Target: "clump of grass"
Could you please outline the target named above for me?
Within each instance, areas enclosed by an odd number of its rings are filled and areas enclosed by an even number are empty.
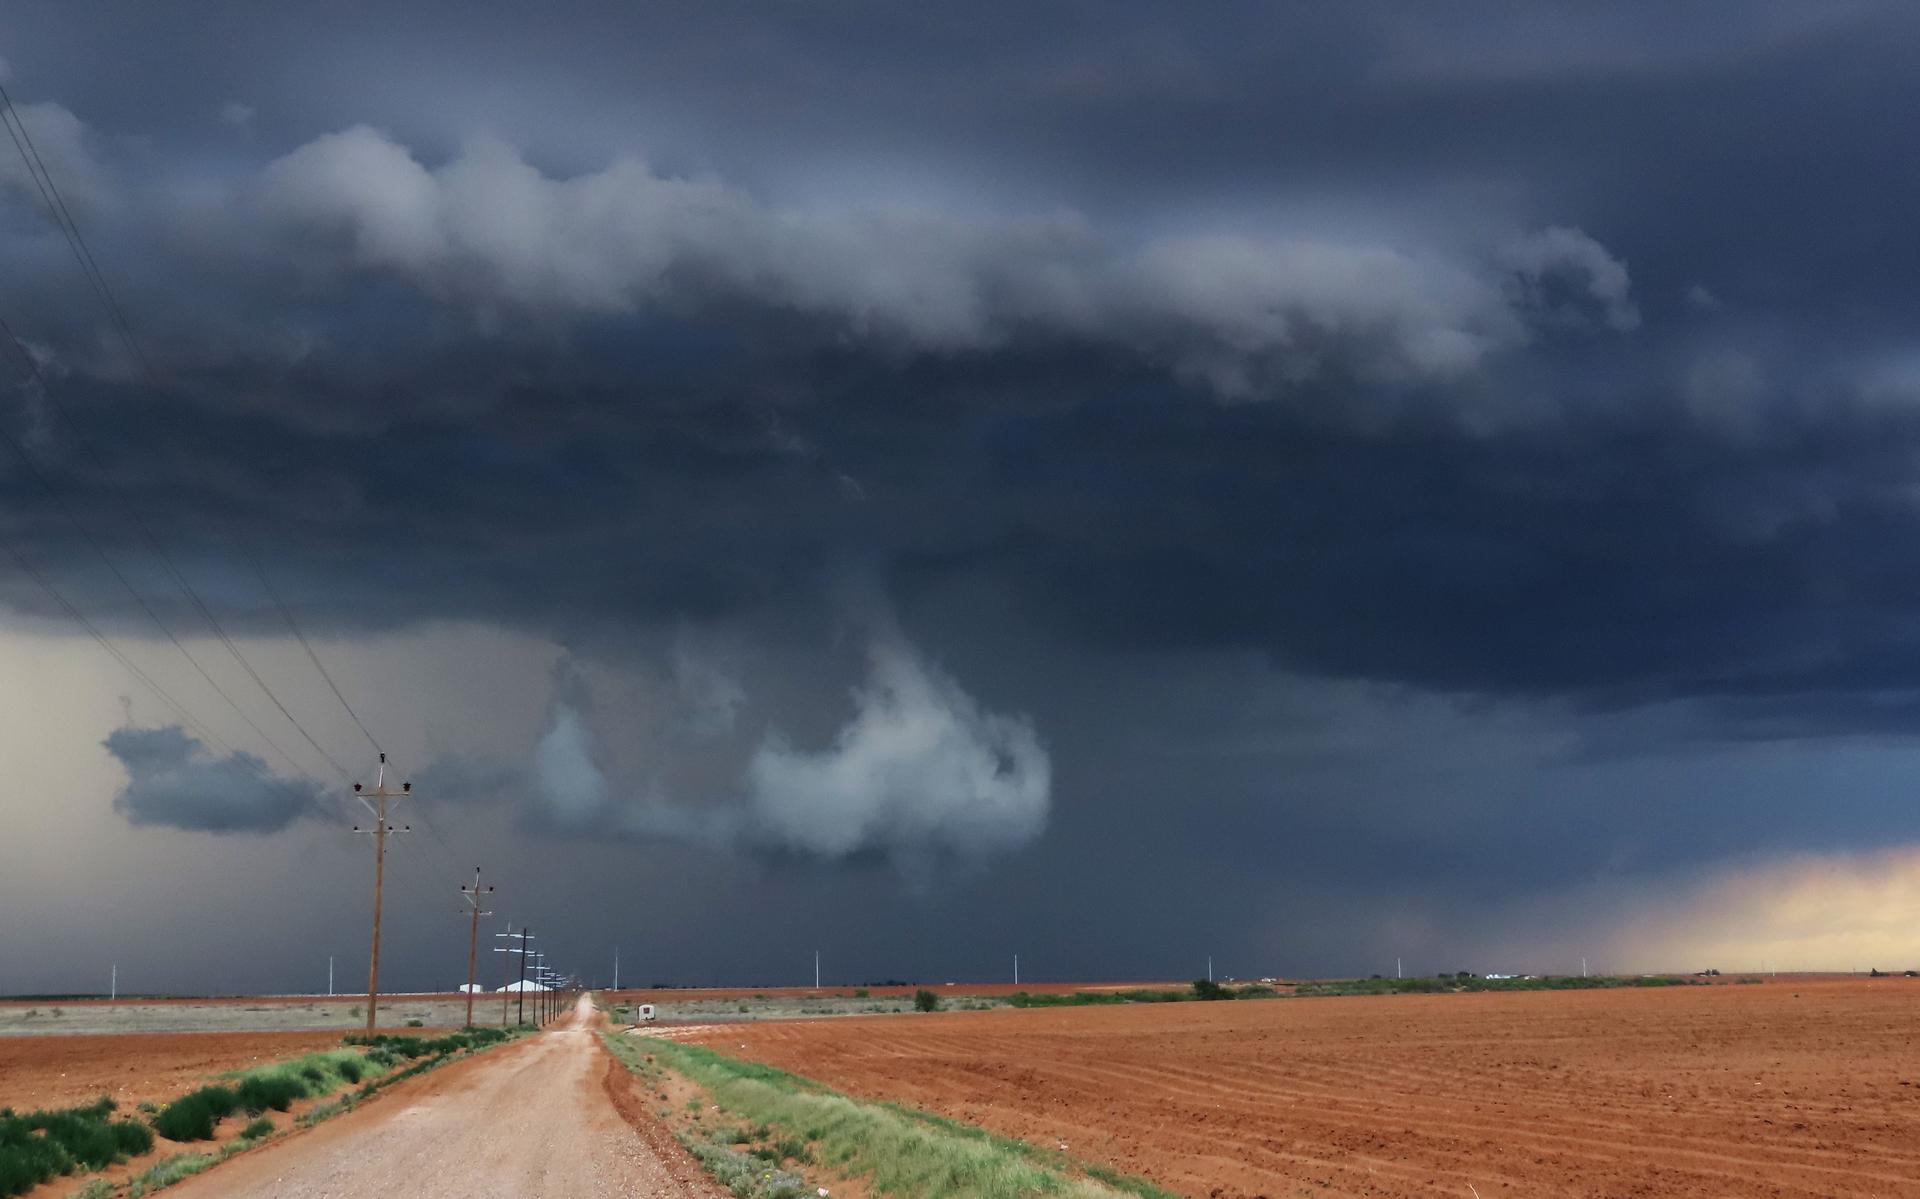
[[[922,988],[916,991],[914,998],[914,1006],[917,1011],[924,1012],[934,1012],[940,1010],[942,1003],[940,996],[936,993],[930,990]]]
[[[262,1116],[249,1123],[241,1132],[242,1139],[255,1140],[269,1136],[275,1131],[275,1126],[270,1118]]]
[[[684,1147],[737,1199],[796,1199],[810,1192],[804,1176],[775,1168],[749,1153],[742,1153],[719,1141],[683,1133],[679,1138]]]
[[[165,1188],[202,1171],[215,1164],[220,1159],[210,1154],[184,1153],[170,1157],[134,1177],[129,1183],[128,1199],[140,1199],[153,1191]]]

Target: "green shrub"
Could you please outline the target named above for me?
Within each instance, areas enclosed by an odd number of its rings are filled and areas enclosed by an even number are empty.
[[[417,1019],[410,1019],[406,1021],[406,1026],[412,1028],[419,1028],[424,1027],[424,1020]]]
[[[259,1113],[270,1109],[283,1112],[289,1110],[294,1100],[307,1097],[311,1086],[300,1073],[268,1073],[245,1076],[236,1090],[236,1097],[240,1106],[251,1112]]]
[[[263,1116],[252,1121],[242,1130],[241,1137],[245,1139],[257,1139],[271,1135],[275,1127],[271,1119]]]
[[[155,1130],[163,1137],[178,1142],[213,1139],[215,1124],[235,1110],[239,1100],[231,1089],[217,1085],[203,1088],[180,1098],[167,1105],[154,1120]]]
[[[914,1006],[917,1011],[924,1012],[934,1012],[940,1010],[942,1003],[940,996],[930,990],[922,988],[916,991],[914,998]]]
[[[59,1145],[38,1136],[28,1136],[16,1143],[0,1143],[0,1195],[11,1196],[21,1195],[47,1180],[70,1172],[74,1167],[73,1159]]]
[[[853,992],[853,997],[859,999],[865,999],[870,997],[870,990],[867,988],[856,988]]]
[[[1232,991],[1210,979],[1201,978],[1193,980],[1192,987],[1193,994],[1196,999],[1206,1001],[1224,1000],[1233,998]]]
[[[51,1178],[78,1170],[102,1168],[130,1154],[143,1153],[153,1145],[153,1132],[135,1121],[115,1121],[110,1118],[115,1106],[111,1099],[104,1098],[92,1104],[69,1109],[18,1114],[9,1109],[0,1110],[0,1197],[20,1194]]]

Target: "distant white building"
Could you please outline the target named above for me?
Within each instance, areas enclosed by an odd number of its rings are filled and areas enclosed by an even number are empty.
[[[462,993],[486,993],[486,988],[482,984],[461,984],[456,990]]]
[[[499,989],[504,992],[532,992],[549,990],[550,989],[532,981],[515,982]]]

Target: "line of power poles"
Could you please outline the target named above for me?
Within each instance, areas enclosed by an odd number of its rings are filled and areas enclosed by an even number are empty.
[[[366,1023],[367,1034],[376,1031],[386,843],[387,835],[411,831],[411,825],[393,825],[389,819],[389,804],[412,795],[411,782],[403,782],[396,791],[386,784],[387,755],[381,751],[375,785],[372,791],[355,782],[352,789],[374,819],[370,828],[353,827],[353,832],[373,835],[375,848],[374,896]],[[529,985],[528,957],[537,959],[531,982],[542,989],[536,992],[535,1023],[543,1024],[557,1011],[554,989],[571,981],[546,968],[544,955],[528,946],[534,938],[529,928],[514,933],[509,922],[508,931],[495,936],[509,939],[513,944],[494,948],[494,952],[518,955],[518,984],[503,986],[502,1024],[506,1022],[507,1000],[517,993],[519,998],[517,1021],[525,1024],[525,999]],[[472,1027],[475,996],[477,992],[477,943],[479,918],[494,914],[482,904],[497,891],[493,885],[482,885],[480,868],[476,866],[473,884],[459,889],[467,905],[463,912],[469,919],[468,974],[466,988],[466,1024]],[[331,990],[332,958],[329,962],[329,994]]]

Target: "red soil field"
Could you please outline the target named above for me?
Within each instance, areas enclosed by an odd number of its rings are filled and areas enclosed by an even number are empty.
[[[208,1033],[0,1037],[0,1105],[23,1110],[76,1105],[110,1094],[124,1109],[145,1100],[163,1102],[205,1084],[211,1075],[341,1046],[340,1032]]]
[[[771,1063],[862,1097],[894,1099],[1126,1170],[1188,1195],[1625,1196],[1920,1197],[1920,980],[1780,981],[1746,986],[1279,1000],[985,1012],[728,1026],[692,1036],[726,1053]]]

